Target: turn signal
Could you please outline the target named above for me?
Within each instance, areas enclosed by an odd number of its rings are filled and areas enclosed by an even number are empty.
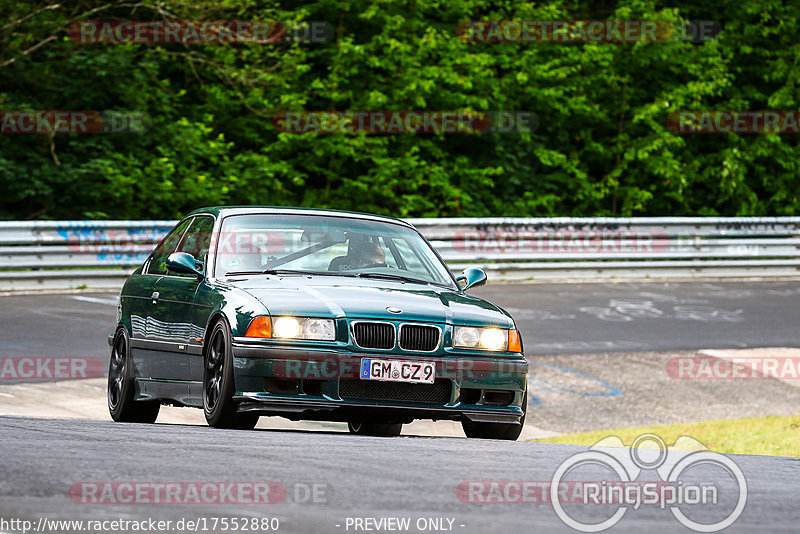
[[[509,330],[508,347],[508,352],[522,352],[520,339],[518,331],[514,329]]]
[[[259,316],[252,319],[245,335],[246,337],[265,338],[272,338],[271,329],[271,321],[269,316]]]

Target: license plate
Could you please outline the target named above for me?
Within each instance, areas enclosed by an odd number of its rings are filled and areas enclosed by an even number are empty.
[[[402,360],[387,360],[367,358],[362,358],[361,363],[360,379],[368,380],[425,383],[433,383],[435,378],[435,363],[433,362]]]

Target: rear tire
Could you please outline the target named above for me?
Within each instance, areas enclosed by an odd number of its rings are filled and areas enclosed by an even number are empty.
[[[403,424],[386,424],[374,423],[352,422],[348,422],[348,428],[351,434],[381,437],[398,437],[401,433]]]
[[[224,319],[220,319],[214,326],[209,337],[209,341],[205,348],[204,357],[203,404],[206,421],[210,427],[249,430],[254,428],[258,421],[259,416],[255,414],[237,413],[237,406],[233,399],[235,388],[233,376],[233,360],[231,344],[232,336],[228,324]]]
[[[115,334],[112,346],[108,372],[107,393],[107,398],[110,415],[115,422],[155,423],[160,410],[160,403],[156,401],[135,401],[134,365],[130,355],[130,346],[128,334],[125,328],[119,328]]]
[[[483,423],[468,421],[462,421],[462,427],[465,434],[468,438],[486,439],[517,440],[523,429],[527,410],[527,389],[524,393],[524,398],[522,406],[523,414],[519,424],[505,423]]]

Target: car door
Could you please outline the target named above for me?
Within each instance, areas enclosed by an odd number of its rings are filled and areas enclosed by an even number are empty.
[[[209,288],[207,277],[210,272],[209,257],[209,250],[214,228],[216,221],[212,216],[200,216],[190,229],[180,247],[177,251],[188,253],[203,263],[204,278],[197,283],[194,290],[190,313],[191,321],[191,331],[187,344],[186,350],[189,357],[190,381],[200,383],[203,379],[203,355],[202,351],[205,332],[214,303],[207,298],[199,298],[199,293]]]
[[[145,263],[140,275],[132,275],[134,279],[126,284],[126,292],[122,297],[130,317],[131,329],[130,344],[132,357],[137,370],[145,377],[151,377],[149,366],[150,358],[156,348],[150,343],[152,326],[151,315],[153,308],[152,302],[156,284],[160,277],[166,273],[165,260],[178,244],[191,222],[187,219],[178,224],[160,243]]]
[[[152,340],[158,344],[160,350],[150,359],[151,376],[158,379],[173,380],[192,380],[194,375],[192,361],[202,356],[201,343],[204,333],[205,322],[201,313],[194,307],[195,295],[202,280],[198,275],[177,273],[167,270],[166,274],[158,279],[155,288],[152,317]],[[176,247],[175,252],[185,252],[197,259],[206,257],[210,239],[214,224],[214,217],[207,215],[193,217],[191,224]]]

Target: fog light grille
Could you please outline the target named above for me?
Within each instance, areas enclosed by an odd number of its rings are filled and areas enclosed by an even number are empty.
[[[506,406],[511,404],[514,399],[515,392],[506,390],[501,391],[497,390],[484,390],[483,403],[485,405],[500,406]]]

